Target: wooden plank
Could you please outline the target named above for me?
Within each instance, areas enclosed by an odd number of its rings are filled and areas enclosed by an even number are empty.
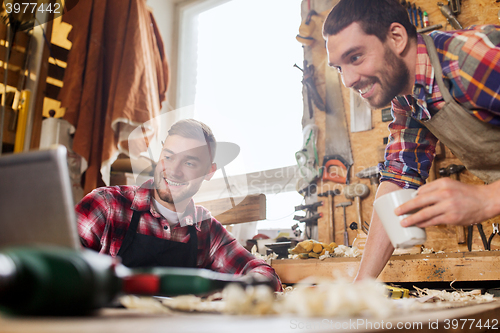
[[[69,53],[69,50],[54,44],[51,44],[51,56],[56,59],[65,62],[67,62]]]
[[[63,332],[85,333],[90,332],[111,332],[134,333],[138,331],[151,332],[162,332],[167,330],[173,332],[217,332],[224,333],[233,332],[244,333],[267,332],[306,332],[310,333],[325,332],[403,332],[416,332],[420,333],[429,332],[465,332],[469,333],[490,331],[484,326],[487,320],[490,326],[495,326],[490,332],[497,332],[498,326],[497,320],[500,316],[500,301],[451,309],[443,309],[436,306],[435,310],[419,311],[398,311],[389,317],[383,317],[379,318],[362,316],[354,317],[342,317],[336,316],[308,318],[303,315],[291,314],[281,314],[261,316],[241,315],[223,315],[216,313],[193,313],[176,311],[163,313],[139,309],[108,308],[100,309],[88,316],[68,317],[4,316],[0,318],[0,324],[3,332],[28,332],[32,333]]]
[[[58,80],[63,81],[65,68],[61,67],[51,63],[49,63],[48,74],[47,76]]]
[[[378,279],[384,282],[416,282],[469,281],[475,281],[498,280],[500,273],[500,251],[482,252],[471,252],[439,254],[425,254],[392,256],[390,260],[382,272]],[[321,276],[351,280],[355,277],[359,266],[360,258],[330,258],[322,261],[315,259],[294,260],[290,259],[272,261],[272,266],[280,277],[283,283],[295,283],[309,276]]]
[[[45,89],[44,88],[44,93],[45,97],[50,98],[56,100],[58,100],[58,96],[61,89],[62,88],[55,85],[47,83]]]
[[[232,208],[232,201],[228,198],[220,199],[198,203],[201,206],[207,208],[216,219],[224,225],[226,225],[257,221],[266,219],[266,196],[263,194],[258,194],[256,195],[249,195],[243,198],[239,197],[237,198],[233,198],[235,203],[240,202],[236,206]]]

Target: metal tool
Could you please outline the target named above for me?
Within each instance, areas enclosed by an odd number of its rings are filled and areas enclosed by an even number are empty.
[[[418,33],[423,33],[434,30],[441,29],[443,27],[442,24],[438,24],[430,26],[429,26],[422,29],[417,30]]]
[[[415,3],[413,3],[412,7],[412,11],[414,18],[414,23],[415,27],[418,27],[418,16],[417,9]]]
[[[477,223],[479,224],[474,224],[476,225],[481,237],[483,244],[484,249],[488,251],[488,240],[487,240],[481,223]],[[474,225],[469,225],[468,228],[467,243],[468,251],[470,252],[472,248],[473,233],[473,229]]]
[[[420,18],[420,24],[421,28],[425,28],[424,27],[423,12],[419,6],[417,10],[417,11]]]
[[[449,0],[448,3],[450,7],[452,12],[456,15],[459,15],[461,12],[461,0]]]
[[[499,225],[498,223],[492,223],[493,230],[492,231],[491,235],[489,236],[488,243],[488,248],[487,250],[491,251],[491,245],[492,239],[493,239],[495,235],[499,235],[500,238]]]
[[[406,5],[406,9],[407,9],[411,24],[414,25],[412,12],[411,8],[411,4],[410,2],[406,2],[405,7]]]
[[[356,177],[363,179],[370,179],[370,184],[372,185],[372,189],[373,193],[376,193],[379,183],[380,178],[380,174],[378,170],[378,166],[373,166],[364,169],[357,173],[356,172]]]
[[[349,185],[344,188],[344,194],[347,199],[354,199],[356,205],[358,216],[358,225],[361,226],[362,224],[362,215],[360,203],[361,199],[362,199],[368,196],[370,192],[369,187],[364,184],[359,183],[357,184],[353,184]]]
[[[449,177],[452,179],[459,181],[459,173],[465,170],[465,165],[460,165],[452,164],[445,168],[441,168],[439,171],[439,175],[443,177]],[[458,244],[462,244],[465,243],[465,227],[463,226],[456,226],[457,240]]]
[[[369,227],[370,225],[365,221],[363,221],[362,229],[368,236],[369,231]]]
[[[328,155],[323,157],[323,174],[322,179],[327,181],[331,181],[344,184],[349,184],[349,176],[351,164],[348,164],[345,159],[344,159],[339,155]]]
[[[349,238],[347,230],[346,213],[346,207],[352,205],[352,202],[348,201],[349,202],[343,202],[336,205],[336,207],[343,207],[344,226],[344,244],[345,246],[349,246]]]
[[[451,8],[447,5],[442,4],[444,3],[438,2],[437,4],[440,8],[441,12],[443,15],[452,26],[454,29],[459,30],[463,29],[462,25],[459,22]]]
[[[341,84],[338,72],[325,62],[325,87],[326,91],[325,136],[325,155],[323,159],[323,166],[330,168],[330,166],[338,162],[330,162],[332,159],[342,163],[346,173],[345,180],[341,180],[342,183],[348,183],[350,167],[353,165],[353,159],[350,141],[341,88]],[[333,179],[326,179],[334,181]]]
[[[328,232],[330,236],[332,241],[335,241],[335,237],[334,208],[334,197],[341,194],[341,192],[338,188],[334,190],[330,190],[323,193],[318,194],[318,197],[326,197],[330,200],[331,204],[329,207],[329,216],[331,216],[331,223],[329,223],[328,228]]]

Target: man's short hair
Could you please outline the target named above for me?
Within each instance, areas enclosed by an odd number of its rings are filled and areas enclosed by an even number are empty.
[[[398,0],[341,0],[332,10],[327,17],[323,26],[323,35],[325,38],[330,35],[335,35],[356,21],[361,26],[365,34],[377,36],[381,42],[385,42],[390,25],[395,22],[402,24],[405,28],[410,39],[416,40],[417,36],[416,28],[411,23],[409,19],[409,15],[405,7],[402,6]]]
[[[204,142],[208,145],[212,163],[216,152],[216,139],[209,126],[200,121],[193,119],[185,119],[179,121],[172,125],[168,132],[168,136],[174,135],[178,135],[187,138],[195,139]]]

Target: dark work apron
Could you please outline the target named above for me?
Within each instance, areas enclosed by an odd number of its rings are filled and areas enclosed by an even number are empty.
[[[471,114],[453,99],[443,81],[442,70],[433,40],[430,36],[422,35],[426,44],[432,67],[434,67],[435,77],[445,102],[444,106],[428,121],[421,121],[435,136],[457,156],[470,172],[480,178],[486,183],[492,183],[500,178],[500,127],[483,122]]]
[[[189,230],[190,238],[188,243],[177,242],[163,239],[154,236],[139,234],[137,231],[141,213],[142,212],[134,211],[132,218],[121,247],[117,254],[121,259],[124,265],[131,268],[138,267],[156,267],[160,266],[167,267],[196,267],[198,242],[195,226],[188,226]]]

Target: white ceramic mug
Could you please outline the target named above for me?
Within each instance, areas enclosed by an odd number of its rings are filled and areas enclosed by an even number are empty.
[[[415,226],[407,227],[406,228],[401,226],[400,222],[410,214],[407,214],[399,216],[395,215],[394,210],[398,207],[416,196],[417,191],[412,189],[403,189],[386,194],[375,200],[374,205],[376,211],[391,241],[392,245],[396,248],[408,248],[416,245],[423,244],[426,240],[426,233],[424,229]]]

